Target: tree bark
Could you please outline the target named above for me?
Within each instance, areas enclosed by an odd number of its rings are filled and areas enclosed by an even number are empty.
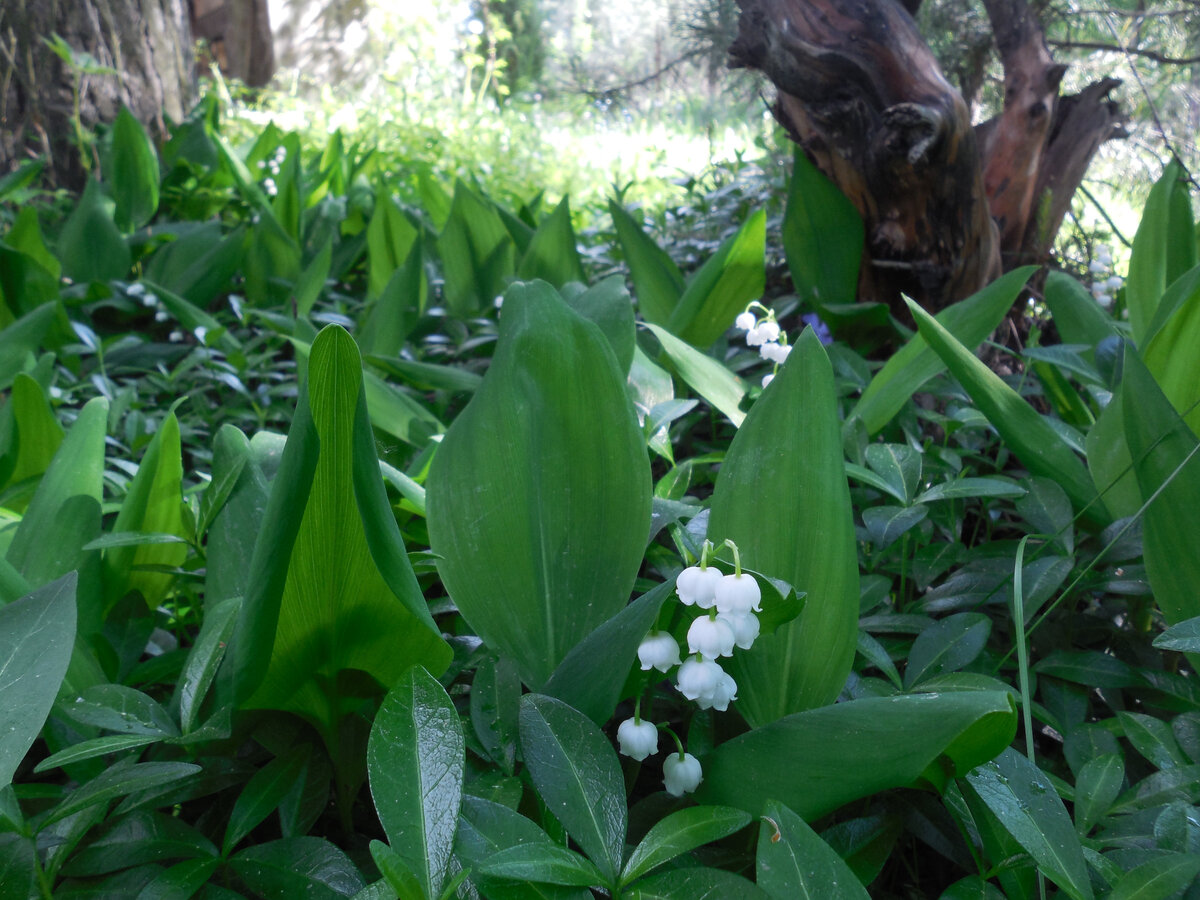
[[[1117,82],[1107,79],[1070,98],[1057,97],[1065,67],[1051,59],[1039,24],[1023,0],[984,0],[1005,72],[1005,107],[998,117],[974,129],[967,104],[944,76],[909,14],[917,0],[738,0],[743,10],[730,64],[761,69],[778,87],[776,116],[817,165],[846,194],[864,218],[867,236],[859,285],[859,300],[887,302],[895,313],[907,320],[902,292],[933,312],[974,292],[1004,270],[1048,257],[1055,235],[1095,151],[1103,141],[1121,134],[1121,115],[1108,95]]]
[[[194,98],[194,77],[187,0],[0,0],[0,172],[9,170],[31,155],[46,154],[58,183],[77,187],[86,168],[74,144],[76,109],[80,126],[87,129],[100,122],[112,121],[123,104],[157,137],[165,137],[164,114],[177,122],[182,118]],[[53,52],[45,41],[57,33],[77,52],[88,53],[96,65],[115,70],[116,74],[79,74]]]

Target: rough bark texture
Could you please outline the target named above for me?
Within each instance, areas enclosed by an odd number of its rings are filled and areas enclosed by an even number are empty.
[[[59,182],[77,185],[82,168],[73,142],[74,92],[78,83],[80,120],[85,128],[102,121],[112,121],[123,104],[158,137],[164,135],[163,115],[180,120],[192,101],[194,90],[193,62],[186,0],[0,0],[0,171],[7,171],[31,154],[48,154]],[[101,66],[113,68],[118,74],[75,74],[43,41],[57,32],[75,51],[87,52]]]
[[[778,87],[776,115],[819,167],[851,200],[865,219],[867,239],[859,287],[860,300],[884,301],[903,316],[902,292],[934,311],[969,295],[1007,268],[1047,258],[1055,235],[1092,156],[1103,141],[1120,134],[1121,116],[1108,95],[1117,82],[1107,79],[1070,98],[1057,97],[1065,68],[1051,59],[1040,27],[1023,0],[984,0],[1005,72],[1005,105],[1000,117],[973,129],[967,104],[944,76],[909,14],[920,0],[738,0],[743,11],[737,40],[731,50],[732,64],[761,69]]]

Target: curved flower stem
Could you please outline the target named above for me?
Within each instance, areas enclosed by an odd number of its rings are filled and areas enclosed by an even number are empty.
[[[658,724],[657,727],[660,731],[663,731],[670,735],[674,742],[681,760],[685,757],[685,751],[681,741],[677,734],[666,724]]]
[[[730,539],[726,539],[723,544],[732,549],[734,557],[735,575],[740,577],[742,573],[741,568],[739,550],[735,542]]]

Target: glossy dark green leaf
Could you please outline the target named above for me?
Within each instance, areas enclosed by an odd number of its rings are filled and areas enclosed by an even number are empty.
[[[669,331],[692,346],[703,349],[708,347],[731,327],[735,318],[749,303],[762,295],[765,282],[764,258],[766,210],[758,210],[750,215],[737,233],[725,241],[692,276],[665,325]]]
[[[621,884],[627,884],[681,855],[730,835],[742,829],[752,821],[751,816],[742,810],[726,807],[700,806],[676,811],[657,822],[633,851],[626,862],[621,875]]]
[[[167,735],[157,732],[116,734],[81,741],[70,746],[45,758],[33,770],[38,773],[85,760],[117,753],[146,746],[166,739]]]
[[[1155,599],[1170,625],[1200,615],[1200,595],[1195,588],[1200,582],[1200,533],[1194,526],[1196,510],[1200,508],[1200,441],[1172,407],[1144,365],[1133,353],[1126,353],[1123,387],[1124,431],[1134,460],[1139,487],[1147,499],[1162,489],[1143,514],[1143,541],[1147,572]]]
[[[1127,872],[1115,885],[1108,900],[1164,900],[1177,896],[1191,885],[1200,873],[1200,855],[1192,853],[1175,853],[1152,859]]]
[[[217,855],[217,848],[197,830],[177,817],[155,811],[140,811],[125,815],[113,816],[88,835],[88,842],[71,854],[62,871],[73,877],[90,877],[149,862],[163,862],[185,859],[214,859]]]
[[[562,700],[586,715],[599,725],[604,724],[611,716],[618,702],[630,668],[637,660],[637,647],[653,625],[664,602],[673,595],[673,581],[658,586],[624,608],[612,618],[599,626],[572,649],[555,670],[543,688],[544,693]]]
[[[605,878],[596,867],[585,858],[567,848],[547,843],[525,843],[499,851],[491,856],[479,866],[479,873],[485,877],[530,882],[542,882],[569,887],[581,887],[598,886],[605,883]]]
[[[227,856],[234,847],[275,810],[304,774],[304,768],[312,752],[310,745],[303,744],[291,748],[258,769],[245,785],[230,812],[222,847],[222,856]]]
[[[352,895],[365,886],[357,868],[345,853],[327,840],[314,837],[295,837],[256,845],[243,850],[229,861],[229,865],[250,888],[267,900],[293,900],[299,896],[313,900],[334,900]]]
[[[870,469],[887,483],[891,494],[899,498],[902,504],[907,505],[912,503],[920,487],[922,467],[922,454],[910,446],[903,444],[882,444],[872,443],[866,448],[865,458]]]
[[[808,594],[800,617],[756,641],[752,650],[733,656],[729,668],[738,685],[738,709],[754,727],[789,714],[833,702],[841,691],[851,667],[857,641],[859,599],[858,558],[837,413],[832,368],[823,348],[811,329],[806,329],[774,381],[758,400],[732,442],[718,476],[706,535],[717,545],[730,538],[739,546],[742,564]]]
[[[502,294],[507,280],[515,274],[515,245],[495,206],[458,180],[455,186],[452,206],[446,224],[437,240],[438,250],[443,262],[445,282],[444,294],[447,307],[454,316],[465,317],[492,306],[494,298]]]
[[[520,715],[520,733],[523,756],[534,784],[548,809],[561,823],[600,871],[608,885],[616,883],[623,854],[627,820],[624,785],[616,754],[608,740],[588,718],[561,701],[536,694],[527,694],[522,700]]]
[[[943,500],[985,497],[1001,497],[1016,498],[1021,497],[1027,492],[1025,488],[1005,478],[991,477],[963,477],[933,485],[915,498],[915,503],[926,503]]]
[[[1159,649],[1179,651],[1193,653],[1200,653],[1200,617],[1194,617],[1183,621],[1167,629],[1153,640],[1153,645]]]
[[[909,306],[924,338],[943,360],[1018,459],[1034,474],[1058,480],[1084,521],[1094,526],[1107,524],[1108,515],[1097,495],[1095,487],[1082,461],[1044,418],[925,311],[910,302]]]
[[[130,251],[113,218],[112,203],[104,197],[97,181],[89,180],[77,205],[65,223],[59,236],[57,251],[66,276],[77,282],[107,281],[122,278],[128,273],[131,262]]]
[[[890,546],[902,536],[925,519],[928,515],[930,509],[922,504],[907,507],[887,506],[872,507],[863,511],[863,523],[876,549],[883,549]]]
[[[178,736],[178,729],[165,709],[156,701],[145,693],[124,685],[114,684],[100,684],[87,688],[72,702],[65,703],[62,709],[63,713],[75,721],[119,733],[132,734],[149,734],[167,737]]]
[[[438,897],[447,872],[461,805],[465,760],[465,743],[457,711],[443,688],[426,670],[414,666],[384,700],[372,727],[367,756],[371,794],[391,847],[418,879],[428,897]]]
[[[388,892],[378,892],[390,900],[425,900],[428,896],[415,875],[407,865],[401,856],[381,841],[372,840],[369,846],[372,859],[384,878]]]
[[[965,667],[975,660],[984,649],[991,631],[991,620],[985,615],[978,613],[959,613],[938,621],[918,635],[910,651],[905,673],[905,688],[910,688],[928,678],[941,673],[956,671]]]
[[[196,725],[202,704],[215,678],[237,619],[240,600],[235,597],[216,603],[206,611],[200,630],[191,649],[179,678],[176,694],[179,699],[179,712],[181,727],[184,734],[191,732]]]
[[[341,671],[364,672],[385,687],[396,683],[412,664],[424,664],[442,672],[451,654],[433,622],[408,560],[381,478],[363,390],[361,360],[352,338],[338,326],[324,328],[311,348],[307,389],[302,395],[252,560],[253,573],[235,634],[231,660],[238,675],[256,688],[243,704],[250,708],[291,710],[307,716],[332,736],[343,712],[335,685]]]
[[[845,898],[869,898],[868,894],[847,864],[808,825],[801,817],[780,803],[768,801],[761,816],[756,862],[758,885],[777,900],[841,900]]]
[[[740,426],[747,415],[738,408],[746,393],[746,387],[743,381],[717,360],[702,353],[664,328],[646,322],[645,327],[652,331],[662,346],[664,352],[682,380],[710,405],[721,412],[736,426]]]
[[[76,630],[75,590],[77,577],[75,573],[70,573],[22,598],[0,608],[0,787],[8,785],[20,763],[38,735],[50,711],[70,661]]]
[[[35,895],[35,887],[38,867],[33,839],[11,832],[0,833],[0,900],[26,900]]]
[[[692,867],[668,870],[651,875],[634,885],[623,895],[631,900],[766,900],[770,896],[749,880],[732,872],[708,867]]]
[[[893,418],[912,394],[947,366],[921,335],[917,334],[888,359],[887,363],[876,374],[847,418],[859,417],[863,422],[869,434],[876,434]],[[1005,274],[970,297],[942,310],[935,319],[962,344],[969,348],[977,346],[993,332],[1013,304],[1035,268],[1026,266]]]
[[[576,244],[577,240],[572,226],[569,199],[565,196],[551,213],[540,222],[517,267],[517,276],[523,280],[541,279],[560,289],[569,282],[585,282],[586,278]]]
[[[113,766],[95,778],[72,791],[63,802],[53,809],[43,821],[43,827],[81,810],[134,792],[177,783],[200,773],[201,767],[193,764],[172,762],[148,762]]]
[[[1068,555],[1074,553],[1075,547],[1073,513],[1069,498],[1057,482],[1049,478],[1033,477],[1026,482],[1029,488],[1028,493],[1016,501],[1016,509],[1035,532],[1060,543]]]
[[[995,816],[1010,835],[1036,862],[1041,872],[1075,900],[1091,900],[1093,893],[1079,838],[1065,808],[1046,775],[1022,755],[1009,748],[999,755],[996,760],[981,766],[965,777],[967,785]]]
[[[1158,718],[1146,714],[1120,710],[1115,714],[1126,738],[1140,754],[1160,770],[1187,765],[1189,761],[1182,751],[1172,732],[1170,723]]]
[[[112,157],[108,175],[116,205],[114,219],[119,228],[128,233],[146,224],[156,212],[159,199],[159,162],[156,149],[139,122],[123,104],[112,127]]]
[[[938,900],[1006,900],[1004,893],[995,886],[979,876],[969,876],[954,883],[941,894]]]
[[[1074,810],[1076,829],[1082,835],[1086,835],[1106,815],[1119,794],[1124,780],[1124,764],[1120,755],[1114,753],[1093,757],[1079,770],[1075,784]]]
[[[189,900],[206,884],[219,865],[219,859],[198,859],[180,862],[158,875],[137,894],[136,900]]]
[[[641,225],[614,199],[609,201],[609,209],[625,261],[629,271],[639,309],[645,321],[665,327],[684,290],[684,278],[674,261],[643,231]]]
[[[705,777],[696,795],[698,802],[729,804],[759,816],[768,800],[776,799],[810,822],[849,802],[890,788],[926,783],[940,790],[954,773],[963,774],[996,755],[1015,737],[1017,717],[1013,701],[1007,693],[972,692],[898,696],[856,700],[793,714],[724,743],[702,759]]]
[[[499,343],[484,383],[445,436],[434,459],[427,484],[428,523],[432,550],[441,557],[438,568],[447,590],[466,620],[493,650],[514,660],[527,684],[539,689],[576,644],[625,606],[642,557],[650,516],[650,481],[645,446],[612,352],[597,327],[571,311],[548,284],[536,282],[516,284],[506,295]]]
[[[475,734],[489,757],[509,775],[513,774],[516,760],[517,720],[521,690],[519,675],[511,661],[489,657],[477,667],[471,687],[469,712]]]

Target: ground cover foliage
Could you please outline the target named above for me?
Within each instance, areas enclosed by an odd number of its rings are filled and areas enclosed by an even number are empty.
[[[808,164],[720,180],[671,219],[691,234],[663,243],[644,215],[614,196],[603,222],[579,233],[567,198],[496,204],[480,183],[446,183],[417,166],[399,195],[367,149],[333,136],[321,147],[269,126],[243,147],[226,141],[210,97],[157,149],[126,115],[98,143],[102,177],[76,198],[41,192],[37,161],[0,181],[0,623],[0,897],[909,897],[1170,897],[1195,894],[1200,864],[1200,701],[1193,667],[1200,649],[1200,460],[1200,271],[1188,187],[1171,165],[1150,195],[1122,286],[1098,270],[1087,285],[1058,271],[1038,290],[1036,338],[1000,376],[975,356],[1035,273],[1019,269],[934,318],[913,308],[918,330],[866,343],[853,305],[862,223]]]

